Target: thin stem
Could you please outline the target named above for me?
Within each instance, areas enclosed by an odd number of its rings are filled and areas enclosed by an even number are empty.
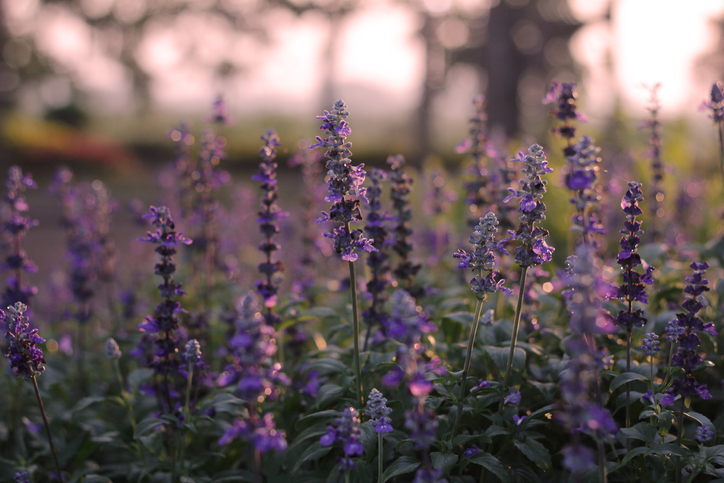
[[[631,356],[632,334],[632,329],[628,327],[627,334],[626,371],[630,373],[631,367]],[[630,410],[630,388],[629,383],[626,383],[626,419],[625,423],[627,428],[631,427]],[[629,313],[632,311],[629,307]],[[630,301],[629,306],[630,308]],[[628,438],[627,443],[628,445]]]
[[[476,339],[476,335],[482,310],[483,302],[485,300],[478,299],[477,302],[473,324],[471,328],[470,334],[467,347],[466,357],[463,369],[461,385],[457,407],[457,413],[451,436],[451,442],[457,434],[462,417],[463,406],[467,390],[466,382],[471,362],[474,345]],[[479,273],[478,277],[481,277]]]
[[[56,476],[58,481],[62,482],[63,480],[61,469],[52,437],[47,417],[39,390],[36,378],[33,375],[31,378],[33,382],[35,392],[40,411],[42,416],[48,439],[51,451],[55,465],[56,469]]]
[[[718,138],[719,154],[720,164],[720,169],[724,179],[724,123],[721,122],[723,121],[719,121],[715,124],[717,124]]]
[[[184,425],[188,421],[190,412],[189,409],[191,396],[194,367],[193,363],[189,362],[189,368],[188,370],[189,374],[186,392],[186,397],[183,412]],[[180,438],[181,442],[180,447],[180,462],[181,470],[184,476],[188,476],[186,471],[185,462],[185,448],[186,450],[185,433],[182,426],[180,433]]]
[[[378,433],[378,483],[382,483],[383,479],[382,480],[383,470],[383,438],[382,433]]]
[[[509,387],[512,372],[513,358],[517,341],[521,315],[523,298],[524,298],[526,277],[528,267],[521,267],[521,274],[519,288],[519,293],[516,308],[513,331],[512,330],[509,355],[505,375],[503,386],[504,391]],[[501,401],[501,408],[502,406],[502,399]]]
[[[680,448],[682,445],[682,440],[684,429],[684,412],[685,406],[684,397],[681,397],[680,403],[679,420],[679,428],[677,440],[677,444]],[[682,480],[681,475],[681,457],[677,455],[676,460],[676,475],[673,482],[677,483]]]
[[[254,483],[262,483],[261,468],[261,453],[258,448],[254,448],[253,456],[254,462]]]
[[[360,405],[360,409],[364,405],[361,374],[359,336],[359,318],[357,298],[356,275],[354,264],[352,261],[348,262],[349,268],[351,297],[352,301],[353,321],[353,328],[352,326],[354,352],[353,356],[355,373],[357,381],[356,388],[356,400]],[[350,228],[349,222],[346,222],[346,228],[349,233]]]
[[[599,483],[607,483],[607,475],[606,460],[605,449],[602,441],[598,440],[597,441],[598,459],[598,463]]]

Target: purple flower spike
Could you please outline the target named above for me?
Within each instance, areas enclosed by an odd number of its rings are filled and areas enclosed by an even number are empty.
[[[697,352],[697,347],[702,343],[696,332],[706,332],[714,336],[718,335],[712,322],[703,322],[696,313],[705,306],[699,299],[705,291],[709,291],[708,280],[702,277],[709,265],[705,262],[702,263],[693,263],[689,266],[694,270],[693,276],[685,279],[688,283],[684,290],[686,300],[682,305],[686,312],[677,314],[677,319],[669,323],[670,326],[678,326],[678,330],[667,329],[667,333],[675,334],[679,348],[672,358],[672,364],[683,369],[683,374],[674,380],[670,389],[666,392],[661,404],[672,404],[678,394],[684,397],[697,397],[703,399],[712,399],[705,385],[701,385],[696,379],[693,373],[702,361],[701,357]]]
[[[7,330],[5,337],[9,344],[5,355],[9,359],[11,368],[17,377],[30,378],[38,375],[45,371],[45,359],[41,348],[36,345],[46,342],[43,338],[38,335],[38,329],[31,329],[28,318],[24,314],[28,307],[19,301],[12,306],[8,306],[6,313],[0,310],[0,315],[6,324]]]
[[[622,199],[621,206],[626,216],[624,227],[620,232],[623,236],[620,241],[621,250],[618,255],[617,262],[623,269],[623,282],[609,298],[618,298],[629,306],[626,310],[621,310],[616,318],[616,323],[620,326],[626,327],[629,332],[634,327],[645,325],[647,319],[643,315],[643,309],[632,310],[632,302],[648,303],[644,284],[650,285],[653,281],[651,275],[654,269],[642,260],[637,251],[643,232],[640,228],[642,223],[635,218],[643,213],[638,204],[643,200],[641,184],[633,181],[628,183],[629,188]],[[638,273],[635,268],[642,264],[645,271],[643,275]]]
[[[547,245],[544,239],[549,235],[548,231],[535,225],[545,219],[546,206],[541,200],[546,191],[546,181],[541,178],[543,174],[554,172],[548,165],[542,146],[535,144],[530,147],[527,155],[520,153],[518,159],[511,160],[524,163],[523,172],[527,178],[521,181],[522,190],[509,189],[510,195],[502,201],[506,202],[515,197],[521,198],[519,209],[521,224],[517,232],[509,231],[510,237],[499,242],[497,247],[507,254],[503,246],[507,242],[513,240],[521,241],[521,245],[516,248],[515,261],[522,267],[530,267],[549,262],[552,258],[554,248]]]
[[[393,429],[389,415],[392,411],[392,409],[386,406],[387,399],[383,397],[382,393],[375,388],[370,393],[367,402],[367,407],[365,414],[370,417],[370,423],[374,426],[377,433],[385,433],[392,432]]]
[[[328,426],[326,434],[321,437],[320,442],[321,446],[328,446],[337,445],[342,446],[345,455],[339,468],[340,472],[345,472],[355,467],[354,461],[350,457],[359,456],[363,454],[364,449],[360,441],[360,436],[361,432],[359,414],[356,409],[350,407],[340,412],[333,425]]]
[[[358,229],[351,230],[350,223],[363,219],[359,208],[360,200],[367,202],[366,189],[362,187],[365,177],[363,165],[355,166],[351,165],[351,145],[345,138],[352,132],[345,119],[350,115],[344,102],[340,100],[335,103],[331,112],[325,110],[323,115],[316,118],[323,120],[321,128],[328,138],[317,137],[318,143],[308,147],[323,147],[327,149],[325,156],[327,160],[326,166],[328,170],[328,195],[324,200],[332,204],[329,213],[322,212],[324,216],[316,222],[321,222],[330,220],[341,224],[338,228],[324,234],[324,236],[335,240],[334,248],[344,261],[353,262],[358,258],[354,250],[358,248],[369,252],[376,251],[371,241],[363,237],[363,231]]]
[[[696,430],[696,439],[702,444],[707,442],[713,439],[714,435],[714,431],[712,430],[710,426],[704,425],[700,425]]]

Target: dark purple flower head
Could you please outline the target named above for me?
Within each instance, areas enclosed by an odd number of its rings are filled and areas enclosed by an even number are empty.
[[[647,355],[652,356],[661,350],[660,343],[658,339],[658,335],[654,333],[646,333],[643,339],[641,348],[643,352]]]
[[[390,176],[391,190],[390,195],[393,207],[393,217],[396,222],[394,229],[394,242],[391,247],[399,256],[400,260],[393,273],[402,286],[414,297],[418,297],[424,293],[424,288],[414,285],[414,277],[419,271],[422,265],[413,263],[410,258],[413,248],[411,240],[413,233],[411,226],[412,212],[409,196],[412,190],[412,179],[404,169],[405,159],[402,155],[388,156],[387,161],[391,169]]]
[[[187,363],[192,364],[197,364],[202,361],[202,355],[201,348],[199,342],[195,339],[191,339],[185,344],[183,358]]]
[[[412,483],[447,483],[449,480],[442,478],[442,470],[428,467],[420,467],[416,472]]]
[[[595,184],[601,160],[599,156],[600,149],[593,144],[593,140],[587,136],[582,136],[577,143],[571,147],[573,154],[568,157],[568,172],[566,176],[566,184],[569,190],[574,191],[574,195],[569,201],[576,209],[576,214],[572,217],[573,224],[571,229],[581,235],[581,240],[585,243],[590,243],[589,234],[606,232],[598,217],[595,207],[600,199]]]
[[[345,120],[349,114],[342,100],[336,102],[331,112],[324,111],[324,115],[316,117],[324,121],[321,127],[327,138],[317,137],[318,143],[309,147],[326,147],[328,193],[325,201],[332,203],[329,213],[323,212],[323,217],[317,220],[317,224],[331,219],[341,225],[336,229],[323,235],[335,239],[335,250],[341,255],[343,260],[351,262],[357,259],[356,248],[370,252],[375,250],[370,241],[364,238],[362,230],[351,230],[350,223],[363,219],[359,208],[360,200],[367,202],[366,188],[362,187],[365,177],[364,165],[355,166],[351,165],[351,145],[345,138],[352,132]]]
[[[482,451],[474,444],[473,445],[465,450],[463,454],[466,458],[470,458],[476,455]]]
[[[724,87],[721,82],[715,82],[712,86],[709,100],[702,103],[699,110],[707,109],[707,108],[711,110],[711,117],[715,123],[721,123],[724,119]]]
[[[549,262],[552,258],[553,247],[548,246],[544,239],[550,233],[546,230],[534,224],[545,219],[546,206],[541,200],[546,191],[546,182],[540,176],[554,171],[549,167],[542,147],[535,144],[530,147],[527,156],[519,152],[519,158],[512,160],[524,163],[525,165],[522,171],[527,177],[521,181],[522,190],[508,189],[511,194],[502,201],[506,202],[515,196],[521,199],[519,209],[521,224],[516,232],[509,231],[510,237],[498,243],[498,248],[507,254],[504,244],[512,240],[519,240],[522,244],[516,248],[515,261],[522,267],[534,266]]]
[[[552,87],[542,101],[545,105],[555,103],[556,107],[550,112],[561,124],[552,130],[568,142],[568,146],[564,150],[564,155],[569,156],[574,153],[570,142],[575,136],[575,127],[571,122],[575,120],[585,121],[585,117],[576,112],[576,104],[577,96],[574,83],[563,83],[553,82]]]
[[[43,338],[38,335],[38,329],[30,329],[29,321],[27,317],[23,315],[27,311],[27,306],[17,301],[14,306],[7,307],[6,312],[0,311],[0,315],[6,324],[7,330],[5,337],[9,344],[5,355],[9,358],[11,368],[17,377],[30,378],[40,374],[45,370],[45,359],[41,348],[36,345],[46,342]]]
[[[616,298],[628,304],[628,309],[620,311],[616,319],[617,324],[630,330],[634,327],[644,325],[647,319],[643,315],[643,310],[634,310],[630,307],[633,302],[648,303],[644,284],[650,285],[653,281],[651,274],[655,269],[644,262],[640,257],[637,251],[643,233],[640,222],[635,218],[643,213],[638,204],[643,200],[643,196],[640,183],[633,182],[628,183],[629,188],[622,199],[621,206],[626,217],[624,228],[620,231],[623,236],[620,241],[621,250],[617,257],[617,262],[623,269],[623,282],[609,298]],[[644,274],[641,274],[634,269],[643,264]]]
[[[595,453],[591,449],[581,445],[582,444],[569,444],[562,449],[563,456],[564,456],[562,464],[567,469],[574,474],[581,474],[596,468],[596,460]]]
[[[436,431],[438,426],[438,422],[433,411],[418,404],[418,406],[405,412],[405,419],[404,426],[407,430],[415,448],[424,451],[428,451],[436,439]]]
[[[699,299],[705,291],[709,291],[708,280],[703,278],[708,265],[705,261],[704,263],[693,263],[689,266],[694,270],[693,276],[685,278],[688,283],[684,290],[686,300],[682,305],[686,312],[677,314],[677,321],[671,321],[670,325],[678,325],[678,330],[669,329],[667,333],[675,334],[679,348],[672,358],[672,364],[683,369],[683,374],[672,382],[671,388],[666,391],[666,395],[662,399],[662,404],[672,404],[678,394],[684,397],[698,397],[704,399],[712,399],[705,385],[701,385],[696,379],[693,373],[703,360],[696,350],[701,343],[697,332],[706,332],[714,336],[718,335],[712,322],[704,323],[696,313],[704,306]]]
[[[337,445],[342,446],[345,456],[345,464],[340,466],[340,471],[344,472],[355,466],[350,458],[356,456],[362,456],[364,449],[360,441],[360,433],[361,435],[359,412],[351,406],[340,412],[333,425],[328,426],[326,434],[321,437],[320,442],[321,446],[328,446]]]
[[[213,113],[210,119],[211,122],[228,125],[232,123],[232,119],[228,112],[227,107],[222,95],[219,94],[213,103]]]
[[[469,268],[475,272],[475,276],[470,282],[472,289],[478,298],[483,300],[489,295],[500,289],[508,293],[511,292],[502,285],[506,281],[500,278],[499,272],[494,270],[495,266],[495,260],[494,251],[496,244],[494,239],[498,224],[497,217],[490,211],[485,217],[481,217],[479,222],[469,240],[475,249],[470,254],[461,249],[452,256],[461,260],[457,266],[464,269]],[[487,271],[487,275],[483,276],[483,271]]]
[[[696,437],[695,435],[696,440],[703,444],[713,439],[714,435],[714,432],[709,425],[700,425],[696,430]]]
[[[284,431],[276,429],[274,419],[272,413],[266,413],[261,419],[257,418],[249,419],[235,419],[231,427],[228,428],[218,442],[219,445],[225,445],[230,443],[235,439],[242,439],[250,443],[258,450],[263,453],[273,450],[280,452],[285,451],[287,447],[286,436]]]
[[[367,407],[365,411],[365,414],[370,417],[370,423],[374,426],[377,433],[387,433],[393,431],[389,415],[392,411],[392,409],[386,406],[387,399],[383,397],[382,393],[376,389],[372,389],[367,400]]]

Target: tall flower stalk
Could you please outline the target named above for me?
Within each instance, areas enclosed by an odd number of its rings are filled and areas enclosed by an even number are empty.
[[[35,189],[37,186],[29,173],[23,174],[19,166],[13,166],[9,168],[5,186],[6,190],[4,198],[7,210],[7,215],[4,221],[4,225],[1,232],[11,250],[2,267],[11,273],[7,280],[7,285],[0,301],[2,307],[11,305],[18,301],[28,305],[32,296],[37,292],[36,287],[23,285],[23,273],[35,273],[37,269],[36,265],[29,259],[26,253],[22,248],[22,242],[28,230],[37,225],[37,221],[23,215],[29,208],[24,195],[26,189]]]
[[[534,143],[529,149],[527,154],[520,153],[519,158],[512,160],[525,164],[522,172],[527,177],[521,181],[521,190],[509,188],[510,195],[504,199],[504,203],[515,197],[520,198],[519,209],[521,223],[516,232],[508,231],[510,237],[499,242],[498,246],[504,253],[509,254],[504,248],[505,243],[514,239],[520,242],[515,252],[515,261],[521,268],[518,297],[508,359],[504,379],[504,389],[509,386],[512,373],[513,359],[520,325],[521,311],[525,288],[527,269],[551,261],[554,248],[547,245],[545,238],[549,235],[548,231],[536,225],[545,219],[546,206],[541,199],[546,192],[547,181],[540,177],[554,171],[549,166],[542,147]]]
[[[279,233],[277,221],[289,215],[285,212],[282,212],[277,202],[278,197],[276,151],[277,146],[281,145],[279,138],[275,131],[269,129],[261,138],[264,142],[264,146],[259,150],[262,161],[259,166],[259,172],[251,178],[261,182],[262,200],[262,208],[258,215],[259,229],[265,239],[259,246],[266,259],[259,265],[258,270],[265,278],[257,282],[255,286],[263,300],[265,308],[264,316],[267,323],[272,326],[278,325],[281,319],[273,310],[277,303],[277,296],[282,275],[281,274],[284,268],[280,261],[274,261],[273,256],[280,248],[274,237]]]
[[[665,197],[662,184],[664,176],[664,167],[661,157],[661,123],[659,119],[660,104],[658,96],[658,90],[662,85],[657,83],[650,90],[650,103],[648,109],[650,116],[648,120],[644,122],[644,127],[649,129],[648,147],[647,156],[651,161],[651,173],[652,171],[651,184],[650,209],[652,225],[650,239],[657,242],[662,237],[662,230],[661,223],[665,218],[665,211],[662,204]]]
[[[495,293],[498,289],[511,292],[503,287],[504,280],[500,278],[499,272],[495,270],[495,261],[494,250],[496,246],[494,237],[497,230],[498,222],[496,217],[491,211],[486,216],[480,218],[468,242],[474,246],[472,253],[468,253],[461,249],[452,256],[460,260],[458,267],[464,269],[471,269],[475,275],[470,281],[471,289],[475,294],[477,301],[474,318],[469,337],[463,370],[455,421],[452,432],[451,439],[455,439],[462,417],[463,404],[467,394],[467,378],[470,367],[475,340],[483,305],[489,294]]]
[[[704,101],[700,107],[700,109],[709,109],[711,112],[710,116],[714,122],[717,132],[719,153],[720,169],[724,179],[724,87],[721,82],[717,82],[712,85],[710,96],[710,100]]]
[[[391,218],[387,213],[381,211],[382,182],[386,177],[386,173],[382,169],[373,168],[368,175],[372,185],[367,189],[367,196],[369,200],[369,211],[367,215],[366,233],[378,251],[370,253],[367,259],[367,264],[370,270],[371,277],[367,284],[367,292],[371,302],[368,309],[362,312],[362,317],[367,327],[364,343],[363,350],[367,349],[372,331],[374,326],[384,328],[386,316],[384,306],[387,300],[386,290],[391,280],[390,273],[389,254],[384,246],[389,240],[386,224]]]
[[[600,200],[596,183],[601,159],[598,155],[601,149],[594,145],[592,139],[585,135],[580,138],[579,142],[572,147],[574,154],[568,157],[569,167],[569,172],[566,177],[567,186],[574,194],[569,202],[577,209],[572,219],[572,231],[579,234],[581,243],[597,246],[596,240],[592,237],[596,234],[605,234],[605,230],[596,211],[597,204]]]
[[[617,325],[626,329],[627,348],[626,353],[626,371],[631,372],[631,343],[633,327],[643,327],[647,320],[643,315],[643,309],[633,310],[634,302],[647,304],[648,302],[644,284],[649,285],[653,284],[652,273],[654,268],[644,262],[637,251],[643,232],[640,228],[642,223],[635,218],[643,213],[638,204],[643,200],[641,184],[633,181],[628,183],[629,188],[622,199],[621,205],[626,218],[623,229],[619,232],[623,235],[620,241],[621,249],[617,257],[617,262],[623,270],[623,282],[609,298],[617,298],[626,304],[626,308],[620,311],[615,320]],[[627,383],[626,418],[626,427],[630,427],[630,388]],[[635,268],[643,264],[644,273],[640,274]]]
[[[401,155],[387,157],[387,162],[390,166],[391,197],[393,208],[393,216],[396,223],[394,229],[394,243],[392,247],[400,259],[398,265],[393,269],[393,273],[404,289],[414,297],[418,298],[424,294],[424,289],[414,283],[414,278],[421,268],[421,264],[414,264],[409,258],[413,248],[410,239],[413,233],[410,223],[412,219],[412,212],[409,197],[413,180],[403,169],[405,158]]]
[[[155,273],[163,279],[162,284],[158,286],[161,299],[157,305],[153,315],[147,317],[139,326],[139,330],[152,335],[155,351],[150,364],[157,376],[155,383],[156,394],[161,410],[166,413],[172,413],[175,409],[173,398],[175,380],[179,374],[180,362],[179,351],[179,314],[185,312],[177,298],[185,293],[182,289],[182,285],[174,280],[173,275],[177,269],[173,259],[180,244],[190,244],[191,241],[175,231],[175,226],[168,209],[164,206],[158,207],[150,206],[150,214],[144,215],[156,228],[156,232],[147,232],[147,236],[138,240],[159,245],[154,249],[160,259],[155,268]]]
[[[38,386],[36,376],[45,371],[45,360],[42,350],[38,345],[44,343],[45,339],[38,335],[38,329],[30,329],[29,318],[23,314],[27,311],[27,306],[19,301],[12,306],[7,307],[7,314],[0,309],[0,315],[7,327],[5,337],[9,344],[8,348],[5,354],[10,362],[10,367],[17,377],[32,380],[36,397],[45,428],[56,471],[56,477],[59,482],[63,481],[61,468]]]
[[[391,425],[391,419],[389,416],[393,409],[386,406],[387,400],[379,390],[373,388],[368,396],[365,414],[370,417],[370,421],[378,437],[378,482],[383,481],[384,458],[383,445],[383,434],[394,431]]]
[[[484,95],[478,95],[472,100],[476,112],[469,118],[469,137],[459,143],[455,150],[458,153],[469,152],[472,158],[472,162],[468,169],[470,179],[463,184],[466,194],[465,201],[472,217],[466,221],[474,228],[484,209],[491,204],[489,197],[488,156],[488,135],[487,124],[486,103]]]
[[[321,128],[326,138],[317,137],[317,143],[309,147],[322,147],[328,149],[325,153],[328,183],[328,194],[324,200],[332,204],[329,213],[322,212],[323,216],[315,221],[319,222],[332,221],[339,225],[332,231],[324,233],[325,237],[333,239],[335,251],[341,255],[342,260],[348,262],[353,316],[352,334],[353,340],[353,358],[356,377],[356,399],[360,406],[364,403],[363,399],[361,369],[359,351],[359,313],[357,295],[357,283],[354,262],[358,257],[356,249],[368,252],[376,251],[371,241],[363,236],[363,231],[359,229],[351,229],[351,223],[363,219],[359,208],[360,200],[367,202],[366,188],[361,187],[365,179],[364,165],[352,166],[350,144],[345,138],[352,133],[346,119],[349,115],[345,103],[340,99],[334,105],[331,112],[325,110],[323,115],[316,118],[323,121]]]

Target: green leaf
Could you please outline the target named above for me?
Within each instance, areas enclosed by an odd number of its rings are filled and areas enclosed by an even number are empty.
[[[303,312],[299,314],[299,318],[314,317],[322,317],[320,318],[329,317],[333,317],[337,316],[336,312],[331,308],[320,306],[315,307]]]
[[[157,427],[165,423],[165,421],[159,418],[149,417],[139,422],[136,426],[134,432],[134,439],[138,439],[153,431]]]
[[[512,483],[511,479],[502,463],[490,453],[479,453],[468,459],[472,463],[482,466],[499,478],[502,483]]]
[[[295,464],[292,470],[292,474],[296,473],[302,465],[306,462],[311,461],[315,461],[323,457],[328,454],[332,450],[332,446],[323,447],[319,442],[314,442],[304,451]]]
[[[321,374],[328,374],[337,373],[344,374],[350,369],[344,363],[339,360],[327,357],[327,358],[318,359],[308,362],[305,367],[305,371],[308,372],[312,370],[316,370]]]
[[[646,381],[648,380],[648,378],[640,374],[632,372],[627,372],[619,375],[615,377],[613,381],[610,383],[609,390],[612,393],[621,386],[635,380]]]
[[[216,474],[211,482],[216,483],[230,483],[251,482],[255,479],[253,473],[247,470],[228,470]]]
[[[326,384],[320,387],[316,399],[316,406],[321,409],[326,407],[340,398],[344,392],[343,388],[335,384]]]
[[[106,401],[108,399],[105,397],[85,397],[78,402],[71,410],[72,413],[76,413],[81,411],[94,404]]]
[[[114,483],[109,478],[104,476],[91,474],[87,474],[82,478],[83,483]]]
[[[325,419],[327,420],[338,417],[340,413],[335,410],[325,410],[306,415],[296,421],[295,426],[297,430],[301,429],[303,425],[300,423],[309,423],[319,419]]]
[[[233,412],[236,408],[244,403],[244,401],[229,393],[219,393],[209,399],[204,400],[199,406],[198,412],[203,413],[209,409],[213,408],[219,411]]]
[[[456,312],[444,315],[443,317],[443,321],[447,319],[456,322],[465,326],[470,327],[474,321],[474,314],[470,312],[465,311],[461,312]]]
[[[413,472],[421,465],[421,462],[414,458],[407,456],[403,456],[398,458],[390,465],[386,468],[382,476],[382,483],[384,483],[391,478],[396,476]]]
[[[475,442],[488,443],[492,442],[491,438],[485,434],[480,434],[476,435],[458,435],[453,439],[452,446],[466,446],[470,443]]]
[[[454,468],[458,461],[458,457],[455,453],[450,453],[432,452],[430,456],[432,461],[433,468],[443,471],[443,475],[449,475],[450,471]]]
[[[716,434],[716,430],[710,419],[702,414],[692,411],[687,411],[684,415],[698,422],[700,425],[704,425],[710,427]]]
[[[634,458],[640,455],[648,455],[654,452],[652,448],[648,447],[638,447],[632,449],[628,451],[622,462],[623,467],[630,461]]]
[[[537,465],[543,472],[548,473],[552,471],[552,462],[548,449],[539,442],[528,437],[525,441],[513,440],[514,445],[531,461]]]
[[[490,356],[493,361],[501,371],[505,371],[507,368],[508,357],[510,350],[509,348],[496,347],[492,346],[485,346],[485,350]],[[516,347],[513,358],[513,367],[517,370],[521,371],[525,369],[526,354],[524,350]]]
[[[375,450],[377,446],[378,440],[378,434],[368,420],[359,427],[361,428],[360,441],[364,448],[364,450],[368,457],[375,454]]]
[[[460,323],[451,319],[447,318],[443,318],[441,322],[441,327],[445,342],[449,345],[457,344],[461,339],[464,326]]]
[[[650,424],[645,422],[641,422],[630,428],[621,428],[621,432],[630,439],[634,439],[642,441],[648,445],[652,445],[656,443],[657,435],[657,431],[655,427]]]
[[[152,369],[143,368],[135,370],[129,373],[128,378],[128,382],[131,387],[135,390],[142,383],[149,380],[153,375],[154,373]]]

